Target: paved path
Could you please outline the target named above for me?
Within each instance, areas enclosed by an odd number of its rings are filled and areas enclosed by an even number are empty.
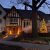
[[[11,35],[10,37],[8,37],[5,39],[0,39],[0,43],[8,45],[19,46],[23,47],[24,48],[40,48],[40,50],[48,50],[50,47],[50,42],[49,45],[35,44],[30,43],[18,42],[8,41],[6,40],[10,40],[12,37]],[[15,37],[13,37],[13,38],[14,38]]]
[[[10,40],[14,38],[14,36],[6,36],[1,39],[8,41],[6,40]]]
[[[42,50],[48,50],[50,47],[50,45],[44,45],[40,44],[42,45],[38,44],[35,44],[29,43],[17,42],[8,41],[0,40],[0,43],[8,45],[19,46],[23,47],[24,48],[40,48]]]

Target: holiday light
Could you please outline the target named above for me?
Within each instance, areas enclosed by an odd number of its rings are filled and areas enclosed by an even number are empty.
[[[46,23],[44,19],[43,18],[40,29],[40,33],[48,33]]]

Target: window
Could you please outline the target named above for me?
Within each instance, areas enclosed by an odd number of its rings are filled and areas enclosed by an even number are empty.
[[[18,18],[11,18],[10,21],[11,24],[17,24],[18,22]]]
[[[2,23],[2,19],[0,19],[0,23]]]
[[[31,24],[30,20],[24,20],[23,23],[23,27],[29,26]]]

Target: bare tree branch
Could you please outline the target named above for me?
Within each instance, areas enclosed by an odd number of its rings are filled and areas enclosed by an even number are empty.
[[[32,6],[26,3],[23,3],[23,4],[28,6],[32,8],[38,9],[39,7],[41,7],[42,4],[45,3],[46,0],[42,0],[42,1],[41,0],[37,0],[37,1],[33,0],[33,3],[32,4],[34,5]],[[36,7],[37,4],[40,2],[40,4]],[[41,1],[41,2],[40,1]]]
[[[45,4],[50,5],[50,3],[45,2]]]
[[[37,6],[37,10],[40,6],[41,7],[42,4],[45,3],[46,0],[42,0],[38,7]]]
[[[26,2],[24,3],[23,4],[30,7],[31,9],[32,7],[32,6],[28,4]]]
[[[45,3],[50,10],[49,4],[50,5],[49,3],[45,2]]]
[[[11,0],[10,3],[14,5],[19,5]]]

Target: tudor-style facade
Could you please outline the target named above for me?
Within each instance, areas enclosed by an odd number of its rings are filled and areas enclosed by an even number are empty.
[[[32,20],[31,19],[32,15],[32,11],[28,10],[23,10],[17,9],[13,6],[11,9],[3,8],[1,5],[0,8],[1,12],[2,10],[2,14],[0,16],[0,32],[5,31],[9,34],[12,34],[10,33],[15,34],[16,34],[20,31],[23,31],[27,33],[32,31]],[[50,33],[50,18],[47,17],[50,17],[50,15],[45,14],[45,15],[40,13],[39,16],[40,16],[46,20],[44,21],[49,21],[47,22],[46,23],[48,33],[49,31]],[[37,23],[39,24],[37,26],[39,32],[39,30],[41,22],[38,18]],[[38,15],[37,14],[37,16],[38,16]],[[30,30],[29,31],[29,29],[30,29]]]
[[[12,34],[13,35],[18,33],[18,31],[21,32],[22,31],[26,31],[26,33],[28,28],[27,27],[29,27],[30,30],[30,25],[32,29],[32,22],[30,18],[28,17],[23,16],[21,12],[25,11],[24,10],[18,10],[13,6],[7,13],[4,17],[5,19],[4,18],[5,22],[5,26],[4,31],[5,31],[9,34]],[[27,11],[24,12],[28,13],[27,12]],[[32,30],[28,31],[31,32],[31,31]],[[26,28],[26,30],[24,29]],[[28,16],[28,15],[27,14],[27,16]],[[30,15],[29,14],[29,16],[30,16]]]

